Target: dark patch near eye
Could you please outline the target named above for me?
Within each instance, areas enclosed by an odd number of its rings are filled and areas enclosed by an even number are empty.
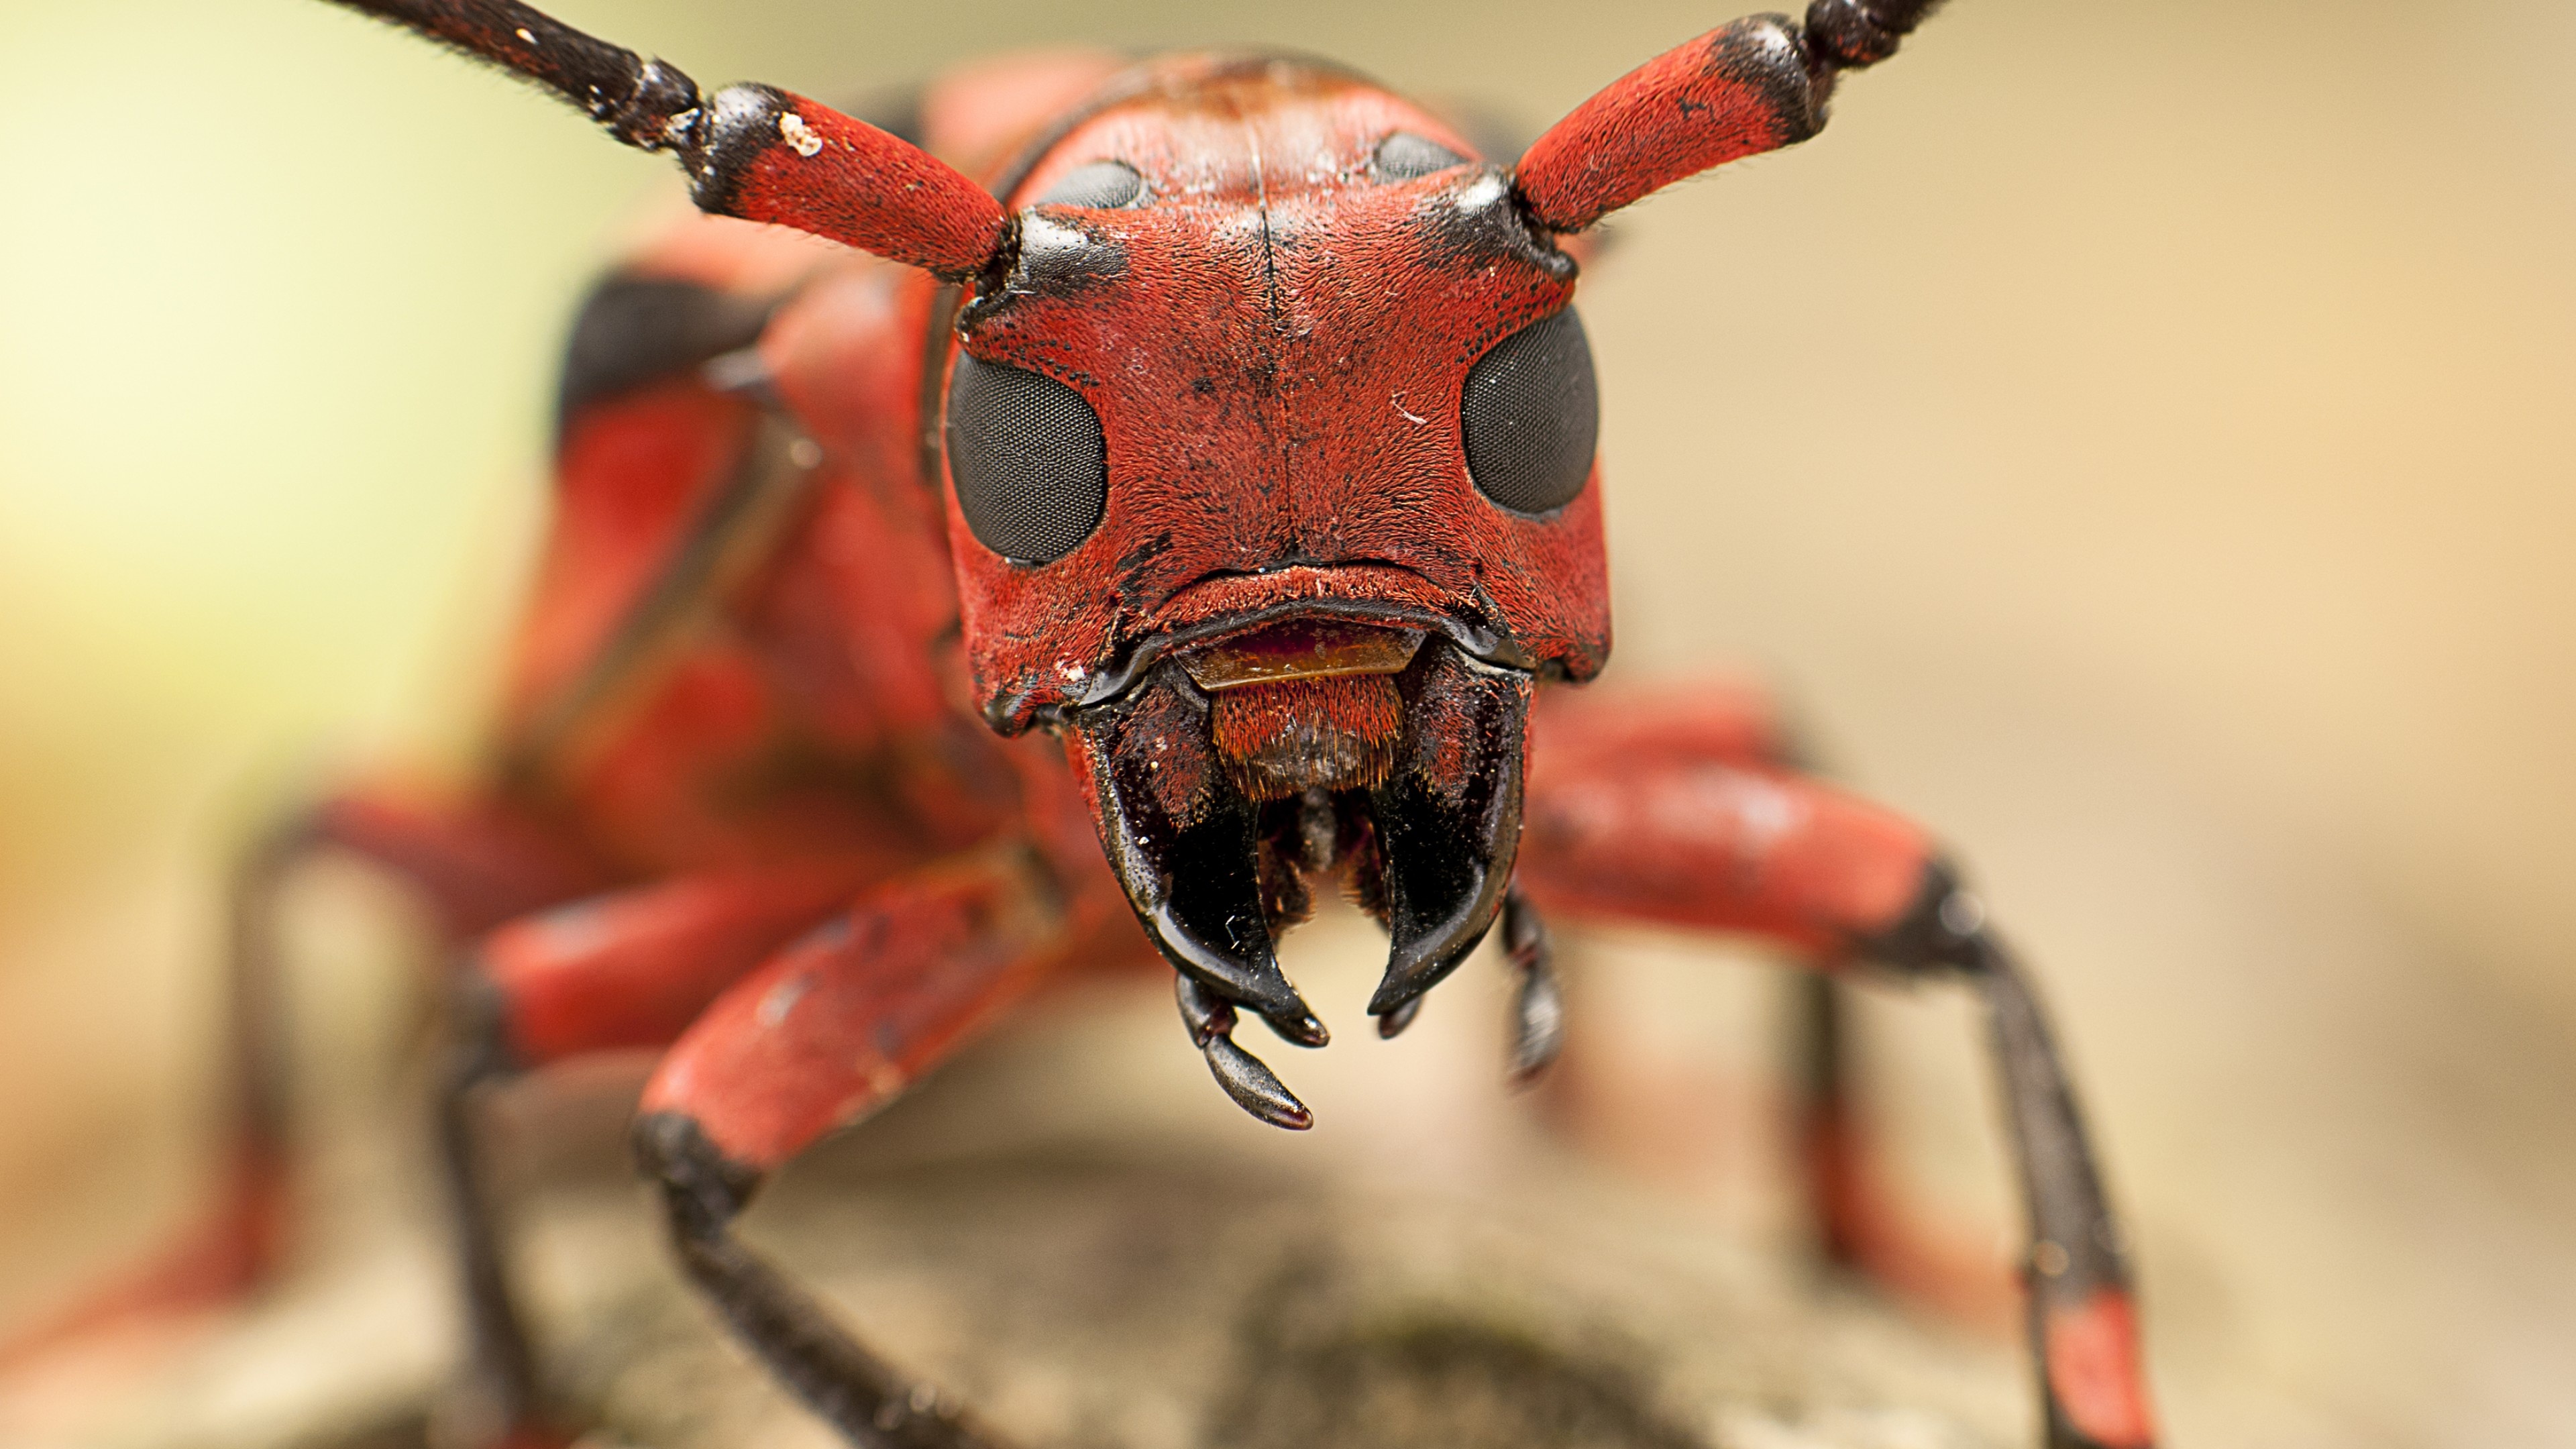
[[[573,416],[585,407],[654,382],[684,374],[725,353],[749,346],[759,338],[776,306],[776,299],[749,299],[687,281],[612,275],[599,282],[582,302],[567,343],[556,403],[556,437],[559,445]]]
[[[1492,502],[1517,513],[1540,514],[1559,509],[1579,495],[1591,470],[1598,430],[1597,384],[1587,338],[1575,311],[1569,307],[1525,327],[1497,344],[1469,370],[1462,394],[1461,409],[1464,450],[1473,482]]]
[[[1032,211],[1020,216],[1016,252],[1010,270],[998,286],[981,285],[955,320],[960,335],[969,335],[1016,305],[1029,299],[1074,297],[1110,283],[1126,275],[1128,262],[1125,246],[1114,236],[1096,236],[1064,216]]]
[[[1061,205],[1098,209],[1118,209],[1136,205],[1144,195],[1144,178],[1132,167],[1120,161],[1104,160],[1078,167],[1058,180],[1034,202],[1039,205]]]
[[[948,394],[946,429],[949,464],[960,507],[975,537],[996,552],[1019,562],[1048,563],[1075,549],[1097,527],[1105,511],[1107,484],[1105,439],[1099,417],[1073,388],[1033,371],[959,354]]]
[[[1486,166],[1457,185],[1435,193],[1437,202],[1418,213],[1428,257],[1442,266],[1464,270],[1500,257],[1527,263],[1558,281],[1572,281],[1580,270],[1572,257],[1559,248],[1551,235],[1534,226],[1510,193],[1508,176],[1499,168]],[[1489,175],[1498,183],[1488,192],[1480,183]]]
[[[1127,269],[1126,249],[1115,240],[1104,240],[1077,228],[1034,216],[1023,222],[1018,261],[1010,281],[1011,290],[1031,295],[1060,296],[1075,294],[1124,275]]]
[[[1414,133],[1398,131],[1389,135],[1380,142],[1372,157],[1370,167],[1372,178],[1380,182],[1412,180],[1468,163],[1468,158],[1439,143]]]

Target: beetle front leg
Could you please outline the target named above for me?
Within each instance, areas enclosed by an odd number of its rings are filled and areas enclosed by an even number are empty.
[[[1647,750],[1578,718],[1539,716],[1518,882],[1542,908],[1569,918],[1644,921],[1758,935],[1820,962],[1861,954],[1905,972],[1956,976],[1983,995],[2028,1217],[2029,1319],[2050,1449],[2148,1449],[2154,1438],[2126,1263],[2083,1124],[2050,1030],[2027,980],[1921,831],[1898,816],[1783,768],[1708,754],[1684,745]],[[1652,703],[1626,711],[1631,721],[1655,714]]]
[[[483,1098],[521,1074],[589,1053],[670,1043],[726,987],[762,962],[778,945],[845,902],[866,878],[861,866],[827,863],[785,869],[686,877],[583,900],[522,918],[491,933],[470,953],[451,981],[450,1041],[434,1112],[436,1149],[448,1200],[469,1336],[467,1367],[458,1390],[442,1408],[442,1436],[457,1443],[515,1448],[567,1441],[545,1421],[540,1381],[521,1314],[512,1299],[501,1227],[478,1132]]]
[[[989,1449],[999,1442],[936,1389],[897,1370],[840,1328],[813,1298],[734,1235],[733,1224],[766,1177],[819,1137],[872,1112],[950,1052],[966,1033],[1041,979],[1076,944],[1056,880],[1031,849],[1004,844],[873,889],[855,908],[780,953],[721,997],[663,1060],[645,1094],[634,1138],[641,1171],[660,1187],[674,1248],[685,1270],[746,1346],[813,1410],[865,1449]]]
[[[521,1313],[512,1294],[492,1189],[478,1141],[477,1116],[483,1090],[514,1075],[500,994],[476,966],[461,968],[451,995],[450,1042],[434,1093],[433,1140],[461,1289],[468,1343],[464,1373],[439,1407],[440,1438],[457,1444],[505,1449],[535,1449],[572,1442],[544,1419],[538,1373]]]
[[[733,1234],[732,1226],[766,1176],[729,1158],[692,1116],[665,1110],[639,1117],[633,1141],[640,1169],[660,1185],[673,1248],[684,1270],[742,1341],[796,1397],[862,1449],[1001,1449],[1001,1442],[967,1418],[956,1404],[927,1382],[908,1378],[841,1328],[816,1300]]]
[[[2154,1443],[2153,1416],[2143,1374],[2132,1275],[2061,1052],[2031,983],[2007,948],[1987,926],[1983,904],[1938,860],[1929,865],[1917,902],[1895,929],[1869,945],[1874,955],[1903,970],[1952,969],[1980,994],[1987,1008],[1990,1043],[2015,1153],[2029,1239],[2024,1267],[2031,1349],[2038,1364],[2049,1449],[2146,1449]]]

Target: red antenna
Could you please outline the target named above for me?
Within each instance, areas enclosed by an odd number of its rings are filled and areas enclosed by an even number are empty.
[[[1585,101],[1530,146],[1516,169],[1515,188],[1534,218],[1555,232],[1574,232],[1660,188],[1732,160],[1804,141],[1822,129],[1836,76],[1887,59],[1939,0],[1812,0],[1803,27],[1779,15],[1754,16],[1734,22],[1651,60]]]
[[[514,0],[336,0],[347,7],[399,24],[542,85],[581,109],[630,147],[675,155],[687,173],[696,205],[710,213],[788,226],[958,280],[982,271],[1002,251],[1010,228],[1003,208],[972,180],[907,141],[806,98],[767,86],[740,83],[706,97],[688,76],[668,64],[598,40]]]

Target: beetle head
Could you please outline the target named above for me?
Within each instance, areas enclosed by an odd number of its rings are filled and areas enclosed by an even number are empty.
[[[1472,948],[1493,918],[1518,835],[1522,723],[1534,674],[1590,677],[1609,647],[1589,355],[1570,304],[1575,265],[1517,204],[1507,177],[1435,117],[1340,72],[1307,63],[1196,58],[1157,64],[1056,142],[1015,193],[1017,250],[982,281],[960,315],[945,416],[952,535],[978,702],[999,729],[1061,725],[1092,790],[1103,841],[1143,919],[1179,966],[1285,1025],[1307,1015],[1270,958],[1271,930],[1302,912],[1306,875],[1343,869],[1395,935],[1395,958],[1372,1011],[1395,1013]]]

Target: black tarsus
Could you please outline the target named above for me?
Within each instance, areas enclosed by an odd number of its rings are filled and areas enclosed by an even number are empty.
[[[1858,943],[1860,954],[1905,971],[1922,971],[1940,967],[1969,968],[1979,965],[1978,944],[1983,925],[1983,908],[1974,895],[1966,891],[1956,870],[1946,861],[1936,859],[1926,864],[1912,900],[1897,923],[1872,939]]]
[[[457,1442],[496,1442],[498,1429],[536,1422],[539,1389],[527,1338],[511,1300],[481,1164],[474,1149],[471,1099],[477,1089],[510,1073],[494,997],[484,977],[470,967],[461,974],[451,1019],[449,1054],[437,1084],[434,1122],[438,1163],[459,1235],[457,1247],[471,1341],[467,1391],[454,1406],[467,1421]],[[281,1176],[287,1168],[290,1126],[277,905],[294,872],[318,853],[341,845],[319,808],[304,808],[282,818],[252,845],[235,871],[230,891],[227,1001],[232,1110],[231,1131],[241,1166]]]
[[[2005,945],[1987,925],[1984,907],[1944,862],[1929,865],[1914,905],[1897,927],[1863,948],[1876,959],[1907,971],[1954,970],[1980,993],[1987,1007],[1991,1047],[2015,1154],[2030,1246],[2027,1266],[2029,1325],[2050,1449],[2091,1449],[2095,1442],[2072,1426],[2049,1380],[2044,1328],[2050,1310],[2078,1307],[2105,1290],[2128,1294],[2133,1282],[2120,1229],[2111,1208],[2063,1059],[2033,987]]]
[[[1002,1449],[1002,1444],[928,1384],[907,1379],[848,1335],[814,1300],[731,1234],[730,1226],[760,1185],[760,1175],[726,1159],[695,1120],[676,1112],[656,1112],[637,1119],[632,1140],[641,1171],[660,1188],[674,1247],[685,1270],[747,1345],[792,1392],[854,1444],[872,1449]]]
[[[1832,974],[1819,970],[1799,974],[1792,987],[1791,1034],[1803,1186],[1816,1250],[1826,1263],[1847,1268],[1859,1263],[1860,1246],[1843,1208],[1847,1195],[1848,1154],[1853,1144],[1852,1064],[1850,1006],[1844,998],[1845,985]]]
[[[467,1363],[460,1386],[441,1408],[443,1437],[470,1444],[503,1442],[510,1432],[543,1422],[542,1389],[524,1320],[512,1294],[489,1173],[477,1140],[476,1113],[484,1088],[499,1085],[518,1073],[504,1039],[503,1004],[497,987],[470,959],[457,971],[451,995],[446,1058],[437,1082],[433,1119],[437,1163],[455,1236],[454,1246],[469,1340]]]
[[[2049,1449],[2094,1449],[2095,1441],[2072,1425],[2049,1380],[2045,1317],[2052,1308],[2077,1308],[2105,1289],[2126,1295],[2133,1290],[2121,1231],[2111,1211],[2059,1048],[2031,985],[2002,944],[1989,934],[1980,933],[1982,959],[1972,973],[1988,1008],[1991,1043],[2004,1091],[2030,1230],[2031,1250],[2025,1273],[2030,1301],[2030,1347],[2039,1369]]]
[[[278,903],[295,869],[329,842],[316,810],[300,809],[280,819],[257,839],[236,866],[229,885],[225,1032],[231,1111],[228,1126],[238,1174],[282,1173],[286,1170],[290,1112],[285,1012],[281,999]]]

